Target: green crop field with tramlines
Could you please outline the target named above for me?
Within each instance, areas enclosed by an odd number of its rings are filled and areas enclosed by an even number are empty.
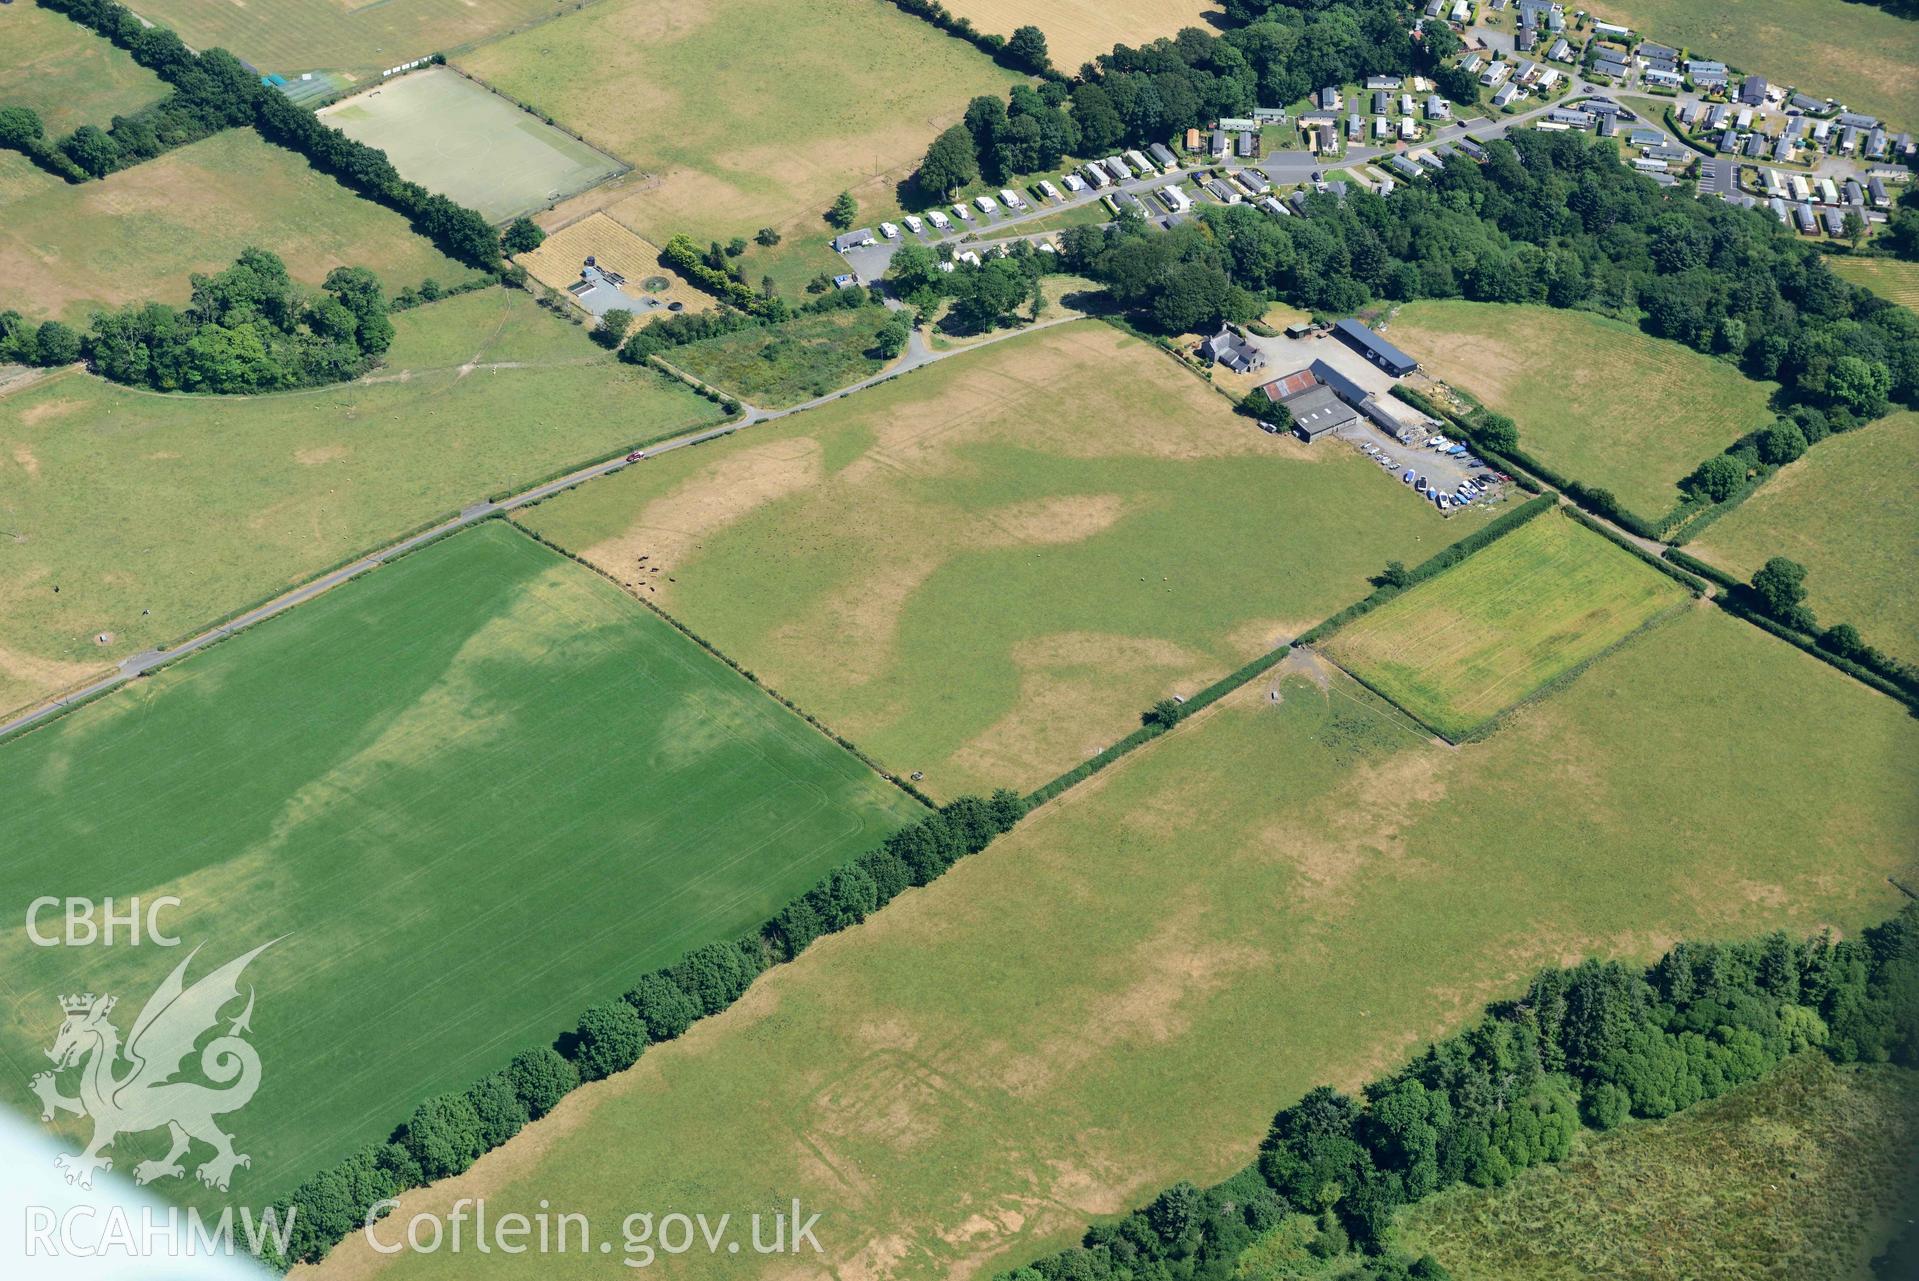
[[[1472,733],[1509,708],[1587,662],[1688,597],[1677,583],[1568,517],[1550,511],[1472,555],[1457,566],[1415,586],[1334,634],[1325,648],[1334,659],[1450,739]]]
[[[923,810],[836,744],[591,571],[569,562],[503,522],[488,523],[431,546],[0,748],[0,811],[8,815],[8,856],[0,870],[0,902],[20,908],[41,895],[181,900],[168,929],[204,949],[193,976],[277,938],[246,973],[258,994],[251,1025],[263,1067],[258,1096],[228,1124],[253,1165],[236,1176],[231,1195],[256,1206],[388,1131],[432,1093],[464,1085],[573,1026],[581,1011],[700,944],[753,931],[786,901]],[[0,1006],[0,1065],[20,1096],[60,1025],[59,993],[112,992],[135,1011],[185,953],[158,947],[33,948],[18,927],[0,941],[9,985]],[[165,1131],[121,1137],[111,1153],[120,1171],[164,1149]]]

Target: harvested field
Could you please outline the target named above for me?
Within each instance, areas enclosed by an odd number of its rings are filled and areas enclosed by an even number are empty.
[[[76,374],[55,377],[0,401],[0,565],[0,709],[31,704],[128,654],[177,640],[228,614],[487,496],[669,431],[711,423],[718,415],[705,401],[649,372],[616,363],[575,328],[541,310],[521,293],[492,288],[397,314],[397,338],[382,371],[359,383],[280,395],[229,398],[155,395]]]
[[[1919,464],[1919,414],[1905,411],[1821,443],[1780,472],[1733,511],[1706,528],[1685,550],[1746,579],[1772,556],[1781,554],[1807,566],[1808,603],[1824,626],[1851,621],[1874,646],[1909,660],[1919,660],[1919,601],[1910,590],[1913,567],[1919,564],[1919,515],[1911,496],[1911,478]]]
[[[317,286],[336,265],[361,265],[375,270],[391,292],[431,277],[450,285],[474,274],[414,233],[400,215],[356,196],[288,151],[263,142],[252,130],[231,130],[98,180],[74,187],[40,171],[18,153],[0,151],[0,303],[35,319],[59,318],[79,326],[93,309],[149,300],[181,304],[190,296],[189,274],[219,271],[250,245],[267,248],[282,256],[295,280]]]
[[[655,459],[547,502],[524,515],[525,523],[628,583],[899,772],[924,771],[926,788],[941,796],[1002,785],[1033,787],[1124,736],[1156,698],[1195,691],[1366,592],[1366,579],[1392,558],[1417,562],[1478,525],[1479,513],[1446,522],[1349,450],[1318,450],[1261,432],[1172,360],[1102,324],[1082,320],[994,343],[779,423]]]
[[[532,1210],[540,1198],[616,1223],[640,1189],[693,1189],[708,1206],[743,1211],[796,1197],[820,1213],[821,1257],[766,1259],[695,1253],[671,1261],[679,1278],[979,1278],[1079,1240],[1089,1216],[1117,1215],[1179,1179],[1208,1183],[1246,1165],[1277,1110],[1320,1081],[1352,1088],[1521,988],[1536,969],[1591,954],[1647,962],[1676,940],[1860,927],[1903,901],[1882,877],[1910,860],[1919,814],[1907,764],[1919,750],[1919,724],[1896,704],[1719,611],[1699,611],[1610,656],[1561,696],[1524,707],[1496,737],[1455,750],[1433,746],[1341,676],[1263,679],[1049,805],[994,847],[762,980],[739,1004],[567,1108],[459,1181],[459,1196],[486,1196],[490,1214]],[[377,1258],[356,1236],[320,1276],[513,1278],[524,1262],[469,1254]],[[551,1276],[601,1276],[606,1261],[574,1254],[542,1260]],[[450,1187],[413,1195],[397,1213],[448,1206]]]
[[[1767,401],[1776,386],[1748,379],[1731,366],[1674,343],[1646,336],[1633,327],[1588,313],[1535,306],[1423,300],[1401,306],[1392,320],[1388,336],[1439,376],[1516,420],[1522,448],[1569,479],[1611,490],[1629,510],[1650,521],[1660,518],[1680,500],[1676,484],[1705,459],[1771,419]]]
[[[15,845],[0,874],[0,895],[24,904],[51,883],[96,886],[100,895],[179,898],[168,923],[188,945],[205,945],[193,976],[277,938],[246,975],[259,997],[251,1024],[264,1071],[254,1104],[225,1121],[253,1162],[234,1176],[233,1200],[260,1206],[363,1145],[381,1140],[428,1095],[463,1086],[573,1026],[581,1012],[698,945],[749,932],[821,875],[925,811],[836,745],[600,578],[498,522],[489,522],[396,561],[322,598],[0,748],[0,798]],[[0,1060],[21,1080],[60,1026],[55,992],[114,991],[134,1010],[186,953],[148,947],[36,949],[15,929],[4,940],[9,987],[0,1005]],[[165,1150],[162,1130],[115,1139],[116,1170]],[[189,1177],[153,1189],[203,1206],[225,1200]]]
[[[574,195],[622,171],[619,163],[447,67],[434,67],[397,77],[378,88],[321,109],[320,118],[357,141],[384,151],[401,176],[472,208],[493,222],[503,222]]]
[[[591,201],[657,244],[683,230],[700,242],[746,235],[770,225],[823,245],[831,233],[820,217],[840,189],[855,188],[867,208],[892,199],[892,188],[975,93],[1002,94],[1014,78],[973,48],[892,7],[863,0],[697,0],[665,8],[648,0],[609,0],[456,57],[461,68],[577,131],[595,145],[643,172]]]
[[[1045,33],[1053,64],[1068,75],[1076,74],[1081,64],[1107,53],[1118,43],[1139,47],[1190,26],[1210,33],[1217,29],[1205,19],[1221,17],[1219,5],[1207,0],[1123,0],[1105,5],[1095,0],[953,0],[946,6],[954,15],[970,19],[978,30],[1005,36],[1024,25],[1036,25]]]
[[[7,51],[0,65],[0,106],[24,107],[37,112],[49,137],[60,137],[87,123],[105,128],[115,114],[129,114],[164,97],[168,88],[151,72],[135,63],[129,54],[61,14],[23,2],[0,7],[0,47]]]
[[[514,259],[542,284],[562,292],[579,280],[581,267],[590,256],[603,268],[619,273],[633,287],[665,304],[679,302],[685,310],[708,310],[714,305],[712,297],[695,289],[660,261],[660,249],[603,213],[595,213],[550,233],[539,248]],[[665,288],[645,290],[646,281],[665,279]]]
[[[1377,690],[1453,740],[1480,731],[1504,711],[1572,673],[1658,616],[1690,599],[1678,583],[1564,515],[1550,511],[1337,631],[1325,647],[1330,655]]]

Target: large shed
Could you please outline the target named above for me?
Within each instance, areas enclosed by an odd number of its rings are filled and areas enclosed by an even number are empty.
[[[1419,367],[1417,361],[1380,336],[1363,323],[1352,319],[1343,319],[1336,323],[1333,330],[1337,336],[1358,351],[1373,363],[1397,377],[1409,375]]]

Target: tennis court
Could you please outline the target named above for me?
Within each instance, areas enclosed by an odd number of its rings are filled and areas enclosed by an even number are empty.
[[[358,141],[385,151],[401,175],[500,222],[549,205],[621,173],[626,166],[455,71],[437,67],[400,76],[321,111],[320,117]]]

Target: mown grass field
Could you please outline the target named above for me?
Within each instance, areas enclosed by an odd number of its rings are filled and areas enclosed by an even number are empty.
[[[435,67],[401,76],[376,89],[322,109],[321,118],[353,139],[384,151],[402,176],[477,210],[490,221],[503,222],[576,193],[620,172],[620,164],[447,67]]]
[[[1827,259],[1834,273],[1887,299],[1919,311],[1919,263],[1889,258],[1858,258],[1838,254]]]
[[[821,1259],[688,1255],[671,1261],[681,1278],[982,1277],[1079,1240],[1089,1216],[1119,1213],[1183,1177],[1205,1184],[1246,1165],[1278,1108],[1322,1080],[1353,1088],[1522,987],[1536,968],[1594,954],[1649,961],[1677,938],[1861,927],[1902,902],[1883,875],[1909,861],[1919,816],[1909,777],[1919,726],[1903,709],[1744,623],[1704,610],[1611,655],[1562,693],[1522,709],[1497,736],[1456,750],[1436,746],[1337,673],[1322,686],[1290,663],[1039,811],[989,850],[761,980],[739,1004],[562,1111],[462,1180],[411,1197],[399,1214],[484,1195],[490,1213],[531,1210],[540,1198],[615,1222],[640,1188],[681,1189],[714,1209],[767,1209],[794,1196],[820,1212]],[[497,1257],[404,1257],[384,1269],[356,1236],[321,1276],[514,1277],[524,1265]],[[573,1255],[542,1260],[554,1277],[601,1275],[605,1261]]]
[[[496,288],[395,315],[398,336],[378,381],[275,396],[219,398],[154,395],[68,374],[0,399],[0,686],[0,708],[14,709],[63,689],[124,655],[182,638],[225,615],[473,502],[647,437],[714,421],[715,408],[655,374],[619,364],[523,295]]]
[[[1566,1162],[1525,1172],[1504,1190],[1452,1190],[1400,1214],[1398,1223],[1405,1248],[1434,1255],[1460,1281],[1555,1281],[1609,1275],[1676,1281],[1699,1277],[1817,1277],[1840,1281],[1871,1281],[1871,1261],[1906,1217],[1919,1175],[1919,1080],[1912,1071],[1886,1065],[1842,1069],[1815,1054],[1771,1076],[1664,1121],[1635,1123],[1584,1143]]]
[[[151,21],[171,27],[193,47],[223,46],[267,72],[289,73],[317,69],[337,69],[377,81],[382,70],[438,52],[446,52],[552,16],[574,6],[578,0],[330,0],[253,0],[246,4],[208,4],[201,0],[146,0],[139,11]]]
[[[1675,343],[1648,337],[1629,325],[1586,313],[1548,308],[1453,301],[1420,301],[1401,306],[1390,324],[1389,337],[1439,376],[1515,419],[1523,448],[1548,466],[1581,483],[1611,490],[1629,509],[1648,520],[1663,516],[1680,498],[1675,485],[1705,459],[1771,419],[1766,403],[1775,385],[1748,380],[1734,368]]]
[[[1484,728],[1493,718],[1622,641],[1662,613],[1689,599],[1684,587],[1569,518],[1550,510],[1436,577],[1419,584],[1335,633],[1325,647],[1332,658],[1426,723],[1453,740]]]
[[[1727,0],[1707,6],[1684,0],[1604,0],[1593,9],[1604,20],[1630,25],[1643,35],[1671,45],[1688,47],[1694,56],[1716,59],[1766,76],[1770,83],[1790,85],[1815,96],[1838,98],[1853,109],[1885,117],[1907,131],[1919,124],[1919,83],[1910,72],[1919,62],[1919,26],[1870,4],[1832,4],[1817,0]]]
[[[793,242],[772,253],[751,250],[747,267],[754,281],[776,260],[794,262],[793,270],[772,271],[790,294],[825,263],[823,247],[833,232],[820,217],[839,190],[853,188],[872,220],[939,131],[955,121],[973,94],[1002,95],[1014,78],[969,45],[891,7],[860,0],[702,0],[666,7],[647,0],[609,0],[456,57],[461,68],[565,124],[589,141],[642,171],[613,191],[597,192],[589,199],[658,245],[682,230],[702,243],[776,226]]]
[[[1207,0],[1125,0],[1106,5],[1090,0],[955,0],[947,6],[954,15],[970,19],[979,30],[1004,36],[1025,25],[1035,25],[1045,32],[1052,63],[1068,75],[1076,74],[1081,64],[1109,51],[1120,42],[1137,48],[1187,27],[1215,30],[1205,19],[1220,16],[1219,6]]]
[[[1919,465],[1919,414],[1903,412],[1822,442],[1770,480],[1735,510],[1706,528],[1687,551],[1746,579],[1773,555],[1784,555],[1807,566],[1808,603],[1825,626],[1851,621],[1873,645],[1908,659],[1919,659],[1919,603],[1909,589],[1913,566],[1919,563],[1919,515],[1911,495],[1911,479]]]
[[[60,137],[87,123],[105,128],[115,114],[131,113],[165,96],[166,86],[149,71],[135,63],[129,54],[60,14],[23,2],[0,8],[0,47],[6,48],[6,59],[0,65],[0,106],[28,107],[39,115],[50,137]]]
[[[1318,450],[1262,433],[1172,360],[1100,323],[1075,322],[996,343],[779,423],[655,459],[542,504],[522,519],[641,592],[899,772],[920,771],[938,796],[1002,785],[1033,787],[1122,737],[1156,698],[1196,690],[1366,593],[1366,579],[1394,558],[1416,563],[1477,525],[1443,520],[1349,450]]]
[[[867,306],[856,309],[803,316],[780,325],[749,329],[668,350],[663,357],[678,368],[759,408],[784,408],[816,398],[880,372],[889,362],[869,354],[892,313],[881,306]]]
[[[190,297],[190,273],[219,271],[249,245],[270,249],[282,257],[295,279],[317,286],[336,265],[357,265],[372,268],[392,292],[430,277],[449,285],[474,274],[413,233],[403,217],[352,193],[292,153],[264,142],[252,130],[231,130],[97,181],[75,187],[41,171],[16,152],[0,152],[0,305],[36,319],[59,318],[80,325],[94,309],[150,300],[181,304]]]
[[[0,750],[0,792],[16,845],[0,878],[0,898],[20,905],[41,894],[178,896],[177,933],[209,969],[270,939],[281,939],[247,972],[259,995],[253,1025],[264,1069],[259,1095],[231,1124],[253,1163],[231,1190],[250,1206],[388,1131],[430,1093],[462,1086],[573,1026],[580,1012],[697,945],[752,930],[828,868],[859,853],[923,810],[848,754],[605,581],[497,521],[425,549]],[[57,992],[115,991],[132,1011],[186,953],[150,947],[34,949],[17,930],[6,940],[8,991],[0,1007],[0,1059],[23,1081],[60,1022]],[[165,1133],[117,1141],[115,1169],[165,1149]]]

